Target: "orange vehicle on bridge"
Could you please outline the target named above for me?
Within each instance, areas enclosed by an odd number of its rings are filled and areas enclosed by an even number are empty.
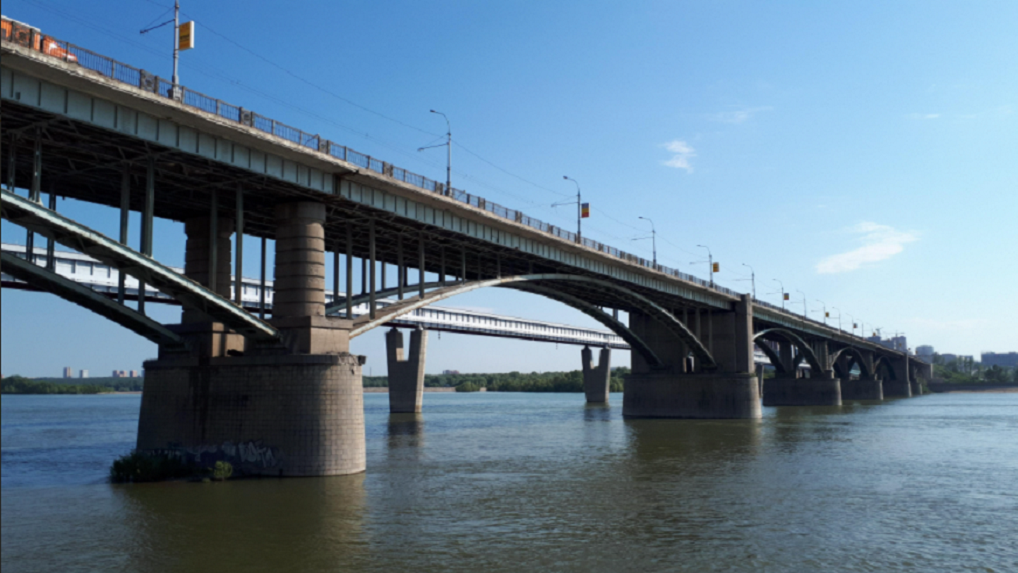
[[[62,59],[69,62],[77,63],[78,59],[74,54],[69,52],[61,43],[49,36],[42,34],[41,30],[32,26],[3,17],[0,17],[3,38],[34,49],[48,55]]]

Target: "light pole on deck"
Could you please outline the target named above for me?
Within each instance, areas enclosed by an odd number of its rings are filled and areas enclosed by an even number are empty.
[[[756,295],[755,274],[755,269],[751,266],[747,264],[743,263],[743,267],[744,266],[751,269],[751,277],[752,291],[754,300],[756,299]]]
[[[654,222],[649,218],[644,217],[640,216],[639,219],[644,220],[650,222],[652,229],[652,236],[649,238],[652,240],[653,258],[653,263],[656,270],[657,267],[657,260],[656,237],[656,228]],[[635,240],[646,240],[647,236],[642,238],[632,239]]]
[[[446,186],[444,195],[450,196],[452,191],[451,184],[451,166],[452,144],[451,122],[446,114],[432,109],[429,113],[440,115],[445,119],[447,126],[446,142],[439,145],[433,145],[419,148],[418,152],[443,146],[447,147],[447,173]]]
[[[564,180],[572,181],[576,185],[577,191],[577,197],[576,201],[577,211],[577,243],[582,243],[582,221],[583,215],[582,200],[582,196],[580,184],[574,179],[568,176],[563,176]],[[558,207],[572,204],[572,200],[567,202],[562,202],[553,204],[552,207]]]

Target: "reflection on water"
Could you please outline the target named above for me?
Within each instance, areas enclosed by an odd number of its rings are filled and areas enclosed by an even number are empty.
[[[584,405],[582,395],[428,394],[423,415],[389,415],[386,395],[366,395],[369,473],[346,478],[241,481],[218,484],[107,485],[101,480],[110,460],[131,448],[138,398],[104,401],[73,397],[3,397],[2,567],[5,573],[68,571],[191,572],[467,572],[552,571],[559,572],[1018,571],[1013,534],[1018,528],[1018,497],[1013,486],[1018,464],[1018,395],[951,395],[837,408],[767,408],[761,421],[622,420],[620,407]]]

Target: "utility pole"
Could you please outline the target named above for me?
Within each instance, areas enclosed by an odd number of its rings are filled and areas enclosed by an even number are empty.
[[[447,121],[447,126],[446,143],[442,144],[423,147],[418,149],[418,152],[443,146],[447,147],[447,175],[445,191],[444,195],[451,196],[452,191],[451,182],[452,139],[451,123],[447,115],[433,109],[429,113],[440,115]]]
[[[583,216],[582,201],[582,195],[579,183],[574,179],[568,176],[563,176],[563,179],[571,181],[576,185],[577,191],[577,197],[576,201],[577,209],[577,243],[582,243],[582,220]],[[572,204],[572,200],[568,202],[565,202],[553,204],[552,207],[558,207]]]
[[[174,30],[173,71],[172,80],[173,98],[178,100],[179,73],[179,42],[180,38],[179,27],[179,17],[180,9],[179,0],[175,0],[174,17]]]
[[[795,291],[803,296],[804,312],[803,316],[808,318],[808,307],[807,298],[805,294],[800,290]]]
[[[714,271],[715,267],[714,265],[712,253],[709,247],[702,245],[698,245],[699,248],[703,248],[707,250],[709,256],[708,261],[710,269],[710,287],[714,288],[715,284],[714,279]],[[696,264],[695,262],[690,264]]]
[[[771,279],[775,282],[778,282],[781,288],[781,292],[782,310],[785,310],[786,295],[785,290],[783,284],[783,282],[777,279]]]
[[[756,299],[756,295],[755,274],[755,269],[751,266],[747,264],[743,263],[743,267],[744,266],[751,269],[751,282],[752,286],[753,298]]]
[[[826,303],[818,299],[817,298],[816,302],[820,302],[822,305],[822,310],[824,317],[824,323],[826,326],[828,315],[828,314],[826,310]]]
[[[652,240],[653,256],[653,263],[656,270],[657,267],[657,260],[656,237],[656,228],[654,222],[650,218],[642,217],[642,216],[638,219],[649,221],[652,227],[652,236],[649,238]],[[648,239],[645,237],[643,238],[633,239],[635,240],[644,240]]]

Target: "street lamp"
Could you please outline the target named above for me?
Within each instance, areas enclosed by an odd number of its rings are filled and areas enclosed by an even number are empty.
[[[581,189],[579,183],[575,180],[568,176],[563,176],[563,179],[571,181],[576,185],[577,191],[577,197],[576,201],[577,209],[577,242],[582,244],[582,202]],[[564,202],[553,204],[552,207],[558,207],[572,204],[572,200],[567,202]]]
[[[850,319],[852,326],[852,332],[853,336],[854,336],[856,328],[855,318],[851,315],[846,313],[846,316]],[[840,309],[839,311],[839,317],[840,315]]]
[[[703,248],[707,250],[709,256],[708,261],[710,269],[710,287],[714,288],[715,285],[714,280],[714,265],[712,253],[709,247],[702,245],[697,245],[698,248]],[[698,262],[693,262],[689,264],[698,264]],[[701,263],[705,261],[699,261]]]
[[[652,240],[653,250],[653,263],[656,271],[657,265],[657,260],[656,237],[656,228],[653,221],[649,218],[643,217],[642,216],[638,219],[649,221],[652,227],[652,236],[648,239]],[[639,240],[646,240],[648,237],[639,238],[633,239],[634,241]]]
[[[842,327],[841,316],[841,310],[835,307],[832,307],[832,310],[836,310],[838,313],[838,321],[839,331],[843,331]]]
[[[782,310],[785,310],[786,295],[785,290],[783,284],[783,282],[777,279],[772,279],[774,282],[778,282],[780,286],[781,290],[781,294]]]
[[[751,266],[744,263],[741,265],[751,269],[751,282],[752,286],[753,298],[756,299],[755,273],[755,269]]]
[[[447,176],[445,192],[445,196],[450,196],[452,191],[451,184],[451,156],[452,144],[451,123],[445,113],[434,110],[430,110],[431,113],[440,115],[447,121],[447,142],[442,144],[424,147],[418,149],[418,153],[425,150],[446,146],[447,148]]]
[[[824,323],[826,326],[828,315],[826,309],[826,303],[816,298],[816,302],[820,302],[822,305],[823,312],[824,318]]]
[[[802,291],[797,289],[796,293],[802,294],[803,298],[804,310],[804,317],[808,317],[808,312],[807,299],[806,295]]]

